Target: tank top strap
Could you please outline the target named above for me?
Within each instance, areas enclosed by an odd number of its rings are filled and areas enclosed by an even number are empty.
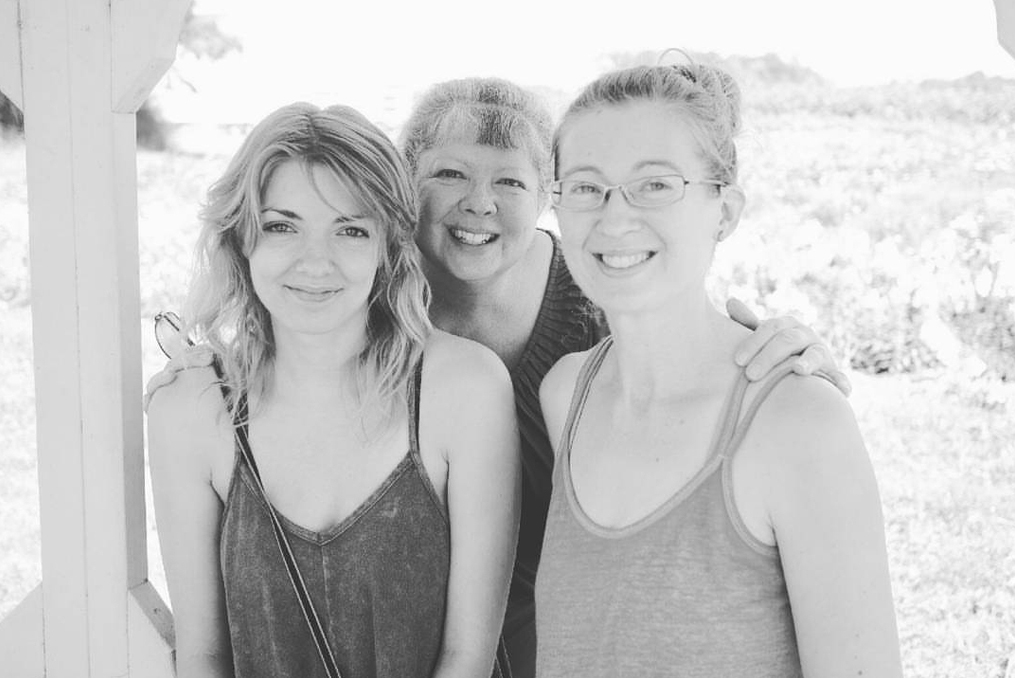
[[[573,441],[575,425],[583,409],[588,396],[592,380],[599,369],[613,340],[612,336],[607,336],[594,346],[582,366],[577,377],[569,409],[561,435],[560,443],[557,449],[558,456],[563,450],[569,450]]]
[[[414,458],[419,456],[420,452],[418,433],[419,431],[419,418],[421,391],[422,369],[423,361],[421,356],[414,371],[413,375],[409,380],[407,399],[408,413],[408,432],[410,452],[413,454]]]
[[[773,368],[770,372],[761,382],[757,390],[744,410],[743,403],[748,381],[743,373],[737,384],[737,388],[740,392],[740,397],[735,409],[729,413],[729,417],[725,423],[728,428],[720,442],[718,453],[726,459],[732,459],[740,445],[759,409],[771,392],[785,377],[791,373],[796,357],[792,356]]]
[[[260,483],[260,474],[249,442],[248,429],[248,406],[247,395],[244,391],[237,400],[236,407],[233,413],[233,424],[235,444],[238,446],[236,464],[245,463],[256,480]]]

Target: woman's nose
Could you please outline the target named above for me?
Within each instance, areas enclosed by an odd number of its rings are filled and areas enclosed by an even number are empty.
[[[334,265],[334,260],[326,242],[319,238],[308,236],[302,244],[297,264],[301,271],[310,274],[328,273]]]
[[[468,213],[481,216],[489,216],[497,211],[495,195],[488,185],[482,182],[471,183],[468,191],[459,203],[462,210]]]

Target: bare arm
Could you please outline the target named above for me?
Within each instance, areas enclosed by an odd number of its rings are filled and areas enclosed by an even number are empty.
[[[813,378],[780,385],[771,397],[774,406],[793,415],[769,418],[768,433],[773,472],[767,503],[786,578],[804,675],[810,678],[872,676],[901,678],[901,663],[887,559],[882,512],[875,476],[854,418],[845,400],[826,383]]]
[[[517,539],[520,486],[520,457],[513,391],[506,369],[491,351],[456,338],[454,354],[447,360],[436,357],[433,371],[423,380],[441,384],[426,411],[437,413],[434,419],[423,424],[442,429],[448,466],[447,502],[451,529],[451,556],[443,644],[433,678],[485,678],[490,675],[503,620]]]
[[[548,372],[540,386],[540,403],[549,438],[556,457],[560,441],[578,374],[590,351],[564,355]]]
[[[224,592],[218,557],[219,527],[222,505],[211,483],[212,448],[219,438],[216,415],[224,409],[217,387],[211,386],[211,369],[191,370],[171,386],[161,389],[151,402],[149,410],[148,435],[151,475],[159,536],[175,621],[177,675],[181,678],[225,678],[233,676],[232,657],[224,604]]]

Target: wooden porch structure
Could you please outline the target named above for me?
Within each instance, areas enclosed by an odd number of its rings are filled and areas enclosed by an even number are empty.
[[[0,0],[0,89],[25,113],[25,123],[43,583],[0,623],[0,674],[6,678],[146,676],[168,678],[174,674],[172,620],[165,604],[148,581],[145,522],[136,175],[135,112],[172,63],[189,0]]]
[[[147,580],[139,311],[135,112],[172,63],[189,0],[0,0],[0,89],[25,112],[30,229],[31,273],[43,583],[0,623],[0,677],[15,678],[171,677],[174,673],[172,619],[163,601]],[[995,0],[999,42],[1015,57],[1015,0]]]

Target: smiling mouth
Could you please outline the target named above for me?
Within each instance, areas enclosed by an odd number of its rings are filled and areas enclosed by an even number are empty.
[[[593,256],[608,268],[621,270],[631,268],[648,260],[654,256],[656,252],[650,251],[647,251],[638,253],[618,255],[598,253]]]
[[[295,287],[286,285],[284,287],[299,299],[312,302],[322,302],[327,300],[337,294],[340,290],[335,288],[318,289]]]
[[[457,241],[470,246],[479,246],[487,244],[496,240],[499,236],[498,234],[488,233],[476,233],[452,227],[449,231],[453,238]]]

